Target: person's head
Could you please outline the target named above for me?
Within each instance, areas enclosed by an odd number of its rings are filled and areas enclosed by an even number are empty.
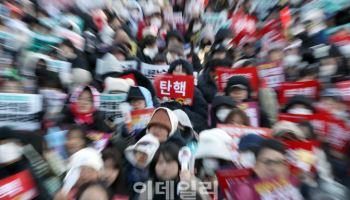
[[[107,186],[111,186],[114,182],[115,183],[118,178],[121,171],[122,163],[121,164],[122,156],[121,152],[115,148],[112,148],[111,147],[104,149],[102,152],[102,157],[104,164],[104,166],[102,176],[102,180],[103,178],[106,182]]]
[[[302,95],[295,95],[297,96],[293,96],[287,103],[285,107],[282,111],[285,113],[296,114],[301,114],[305,115],[312,114],[316,111],[315,110],[310,99]]]
[[[318,139],[317,138],[317,134],[316,136],[315,131],[313,125],[308,121],[302,121],[298,123],[298,126],[304,134],[305,135],[305,139],[310,140]]]
[[[79,114],[86,114],[91,113],[95,111],[99,104],[99,94],[96,89],[90,86],[80,86],[82,87],[77,87],[73,92],[70,100],[73,108],[73,112],[75,112]]]
[[[253,42],[248,42],[244,44],[243,47],[243,52],[246,57],[253,57],[256,53],[256,48]]]
[[[180,169],[180,164],[178,160],[179,147],[176,144],[172,143],[165,143],[160,146],[152,161],[150,165],[150,174],[151,176],[154,180],[165,181],[173,180],[178,178]]]
[[[151,134],[147,134],[141,138],[136,144],[128,147],[125,151],[125,156],[128,161],[134,166],[142,169],[143,168],[147,167],[152,160],[156,152],[159,147],[160,142],[159,142],[158,138],[157,138]]]
[[[154,4],[148,4],[147,6],[146,4],[144,10],[145,20],[148,25],[151,25],[157,27],[158,29],[162,27],[163,21],[161,12],[161,8]]]
[[[286,152],[286,150],[283,144],[276,140],[272,139],[267,139],[261,143],[259,149],[257,150],[255,155],[256,159],[256,163],[254,169],[255,173],[257,174],[258,178],[263,179],[277,177],[284,177],[289,175],[289,171],[287,163]]]
[[[112,195],[105,184],[102,183],[97,181],[91,181],[93,182],[88,182],[80,186],[76,194],[76,199],[79,200],[97,200],[95,199],[104,200],[112,200]]]
[[[169,64],[176,60],[184,57],[184,48],[183,44],[180,44],[176,42],[173,42],[169,44],[167,49],[166,54],[167,63]]]
[[[75,125],[74,125],[70,127],[69,130],[66,135],[66,144],[65,142],[66,149],[68,154],[71,155],[88,146],[91,142],[91,141],[87,136],[87,134],[85,128],[81,126]]]
[[[177,116],[170,110],[166,108],[161,107],[154,111],[150,121],[147,126],[147,132],[158,138],[159,142],[163,142],[167,141],[169,137],[173,135],[177,128],[178,122]]]
[[[240,125],[249,126],[250,124],[249,118],[244,111],[241,110],[237,108],[233,108],[226,118],[225,123],[225,124],[236,125]]]
[[[184,38],[181,33],[178,30],[174,29],[176,30],[171,30],[167,32],[167,35],[166,40],[167,44],[173,43],[177,43],[184,44]]]
[[[178,75],[192,75],[193,73],[193,67],[190,63],[185,60],[181,59],[179,59],[174,61],[170,64],[168,72],[169,74]]]
[[[214,46],[212,46],[211,53],[213,59],[217,59],[221,60],[226,58],[227,54],[226,47],[221,44],[217,44]]]
[[[255,164],[256,159],[255,158],[255,153],[259,147],[261,143],[265,140],[264,138],[256,134],[248,134],[240,138],[238,145],[239,157],[239,162],[243,167],[248,168],[253,168]]]
[[[143,54],[147,56],[152,59],[154,59],[154,58],[158,53],[159,52],[157,44],[157,37],[153,35],[148,35],[144,37],[142,42],[144,47],[143,50]]]
[[[228,115],[236,106],[234,101],[230,97],[226,96],[217,96],[213,99],[211,112],[212,118],[212,125],[215,126],[217,122],[218,123],[224,123],[224,122]]]
[[[120,28],[115,31],[114,42],[116,44],[120,44],[124,45],[127,49],[131,49],[130,42],[132,41],[130,37],[126,31],[124,29]]]
[[[283,50],[279,48],[275,48],[271,50],[268,53],[268,60],[271,62],[278,62],[282,61],[283,57]]]
[[[245,77],[243,76],[232,76],[228,81],[225,90],[226,95],[231,97],[235,102],[242,102],[250,98],[250,94],[251,88],[249,80]]]
[[[218,44],[220,43],[226,47],[228,47],[232,41],[232,40],[234,36],[234,34],[231,29],[227,28],[223,28],[219,29],[215,36],[215,42],[213,43]]]
[[[101,175],[101,171],[103,168],[103,162],[101,154],[97,150],[93,148],[88,147],[82,149],[70,156],[68,167],[68,171],[64,180],[65,185],[72,187],[79,187],[83,184],[91,181],[95,181],[99,180]],[[67,188],[65,189],[69,190],[72,188]]]
[[[141,89],[138,87],[130,87],[127,98],[127,101],[131,106],[133,110],[138,110],[145,109],[146,107],[146,101],[144,95],[142,93]]]

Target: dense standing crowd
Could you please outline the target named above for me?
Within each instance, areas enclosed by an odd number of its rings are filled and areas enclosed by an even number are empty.
[[[345,0],[263,0],[59,0],[7,0],[0,3],[0,199],[110,200],[135,199],[307,199],[349,199],[350,178],[350,3]]]

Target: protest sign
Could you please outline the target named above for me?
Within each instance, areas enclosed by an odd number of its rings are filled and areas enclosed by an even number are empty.
[[[266,81],[267,87],[274,88],[274,89],[279,87],[281,84],[281,83],[285,81],[284,71],[283,67],[280,64],[273,62],[269,63],[260,64],[258,67],[260,80],[261,79],[265,79]]]
[[[131,112],[131,122],[129,132],[131,132],[137,129],[141,129],[145,128],[150,120],[154,110],[153,108],[149,108],[149,109],[136,110]]]
[[[169,68],[169,66],[167,65],[154,65],[145,63],[141,63],[141,73],[145,76],[150,80],[153,81],[155,76],[159,74],[164,74],[168,72]]]
[[[344,81],[336,83],[337,88],[339,91],[339,93],[344,101],[346,101],[349,105],[350,103],[350,80],[346,81]]]
[[[100,152],[104,150],[108,144],[110,139],[112,136],[112,134],[102,132],[94,131],[90,131],[87,133],[87,137],[91,140],[93,141],[93,145],[95,149],[96,149]]]
[[[265,137],[271,137],[272,131],[271,129],[263,128],[259,128],[248,126],[238,126],[230,125],[218,124],[217,127],[223,130],[231,136],[233,140],[231,148],[232,152],[233,160],[237,162],[239,161],[238,148],[238,144],[240,140],[240,138],[248,134],[254,134],[259,135]]]
[[[252,173],[252,170],[250,169],[221,169],[216,171],[217,178],[222,192],[226,200],[227,199],[233,199],[233,198],[230,193],[230,188],[231,188],[233,184],[243,183],[247,183],[249,178]]]
[[[248,116],[250,121],[250,125],[254,127],[259,127],[260,118],[260,114],[257,102],[242,102],[244,103],[237,104],[237,107],[245,112],[247,116]]]
[[[29,170],[24,170],[22,171],[17,173],[6,178],[0,180],[0,199],[2,200],[23,199],[33,199],[38,195],[38,191],[32,176]]]
[[[230,194],[233,199],[241,199],[262,200],[279,199],[298,200],[302,200],[303,198],[296,186],[293,185],[293,178],[283,177],[278,177],[271,179],[263,179],[265,180],[249,178],[247,182],[240,182],[236,181],[231,184],[230,190]]]
[[[42,96],[34,94],[26,94],[4,93],[0,93],[0,126],[8,126],[18,130],[35,130],[40,129],[40,125],[39,112],[42,111]]]
[[[45,139],[49,149],[52,150],[53,150],[63,157],[61,158],[67,158],[68,156],[66,153],[66,149],[65,145],[66,139],[66,135],[67,131],[66,130],[62,130],[57,127],[51,127],[53,128],[49,128],[46,135],[45,134]]]
[[[48,70],[49,69],[56,72],[63,73],[71,73],[71,63],[69,62],[64,61],[60,60],[49,59],[45,61],[47,61]]]
[[[296,170],[301,170],[307,172],[311,172],[312,168],[315,167],[315,166],[317,159],[314,152],[315,145],[315,141],[285,141],[287,140],[283,141],[287,149],[287,153],[288,161],[292,168],[292,172]]]
[[[104,119],[108,119],[112,121],[118,120],[116,121],[118,122],[122,122],[124,118],[121,104],[126,101],[127,95],[126,93],[122,93],[120,94],[101,94],[100,99],[100,104],[99,111],[101,111],[103,113]]]
[[[33,37],[32,45],[29,49],[35,52],[43,51],[47,51],[50,50],[51,46],[55,46],[62,42],[62,38],[55,36],[50,35],[37,32],[34,32]]]
[[[226,26],[228,22],[227,16],[227,12],[225,11],[223,11],[219,13],[207,13],[207,12],[203,15],[203,19],[206,25],[211,27],[214,33],[215,33],[221,28]]]
[[[286,82],[282,83],[279,92],[279,100],[280,104],[286,104],[291,97],[298,95],[303,95],[313,100],[317,100],[319,96],[320,87],[320,83],[317,81],[305,81],[301,82]]]
[[[248,15],[242,12],[238,12],[234,14],[233,14],[231,18],[231,28],[234,33],[235,33],[236,37],[235,39],[234,37],[234,43],[237,45],[241,44],[241,41],[248,37],[249,38],[254,38],[256,34],[257,25],[257,21],[256,17],[252,16],[253,15]]]
[[[97,59],[96,64],[96,69],[95,71],[96,75],[102,76],[103,75],[108,73],[117,72],[121,72],[121,70],[125,71],[131,69],[135,69],[136,71],[138,64],[138,62],[133,60],[129,61],[118,61],[113,55],[109,54],[108,54],[101,59]]]
[[[233,76],[244,76],[250,80],[250,83],[253,90],[253,93],[255,93],[254,97],[256,97],[258,89],[259,81],[257,70],[255,67],[238,68],[236,69],[224,67],[219,67],[216,69],[216,73],[218,77],[217,82],[219,92],[223,92],[225,89],[228,79],[232,77]]]
[[[179,102],[184,105],[192,105],[193,101],[194,91],[195,87],[194,86],[194,78],[193,76],[173,75],[157,75],[154,80],[155,90],[156,88],[157,96],[162,100],[173,99]]]
[[[292,122],[296,123],[304,121],[308,121],[311,123],[315,130],[315,132],[319,134],[319,136],[324,137],[325,137],[327,129],[327,123],[326,125],[324,118],[325,120],[326,116],[322,114],[304,115],[282,113],[278,115],[278,120],[282,121],[283,120]]]

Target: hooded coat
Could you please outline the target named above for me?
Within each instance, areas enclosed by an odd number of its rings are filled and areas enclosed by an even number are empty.
[[[84,126],[88,130],[100,131],[109,133],[112,131],[107,125],[104,121],[103,117],[101,114],[98,110],[98,109],[100,102],[99,98],[100,96],[99,92],[93,87],[91,86],[79,86],[73,91],[70,98],[70,102],[69,106],[64,109],[65,117],[62,122],[61,124],[63,125],[68,124],[73,124],[77,123]],[[93,97],[93,108],[91,112],[87,114],[81,115],[77,114],[75,110],[76,103],[78,98],[87,87],[91,92]]]
[[[199,132],[207,128],[207,123],[208,114],[207,116],[208,110],[208,106],[206,101],[203,96],[201,91],[196,87],[195,88],[194,93],[193,102],[192,106],[183,106],[181,107],[185,112],[188,116],[192,122],[195,131]],[[178,65],[181,65],[186,72],[187,75],[193,75],[193,67],[190,63],[185,60],[180,59],[171,63],[168,72],[170,74],[172,74],[175,69]]]
[[[215,80],[213,80],[210,76],[210,72],[214,72],[216,68],[217,67],[221,66],[222,67],[227,67],[232,65],[232,62],[228,60],[224,59],[224,60],[215,59],[211,59],[205,64],[205,68],[204,69],[201,73],[198,78],[198,84],[197,86],[201,92],[202,92],[203,96],[208,103],[212,103],[213,98],[215,97],[218,90]]]
[[[140,98],[145,100],[146,107],[144,108],[153,108],[153,102],[151,94],[148,89],[145,88],[141,86],[137,86],[139,87],[131,87],[129,90],[127,98],[127,101],[129,101],[134,98]]]

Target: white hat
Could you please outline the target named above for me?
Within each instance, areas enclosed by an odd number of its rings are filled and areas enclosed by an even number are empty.
[[[104,82],[105,86],[104,93],[108,93],[112,91],[125,92],[126,94],[129,90],[130,86],[132,86],[134,85],[134,81],[131,79],[127,79],[117,78],[107,77]]]
[[[83,149],[82,149],[75,153],[70,157],[70,161],[68,165],[69,172],[68,170],[66,177],[64,178],[64,182],[63,191],[67,194],[76,183],[78,180],[80,176],[80,167],[85,166],[90,167],[96,170],[96,171],[100,171],[103,167],[103,162],[101,154],[96,150],[94,148],[88,147]]]
[[[280,121],[275,124],[272,129],[272,135],[275,137],[279,136],[283,136],[283,134],[290,133],[296,135],[294,136],[301,140],[305,139],[306,136],[305,135],[303,131],[296,125],[298,124],[288,121],[283,121],[285,120],[281,121]]]
[[[147,26],[149,27],[145,27],[142,32],[142,37],[145,38],[147,36],[152,36],[157,37],[158,32],[158,28],[154,26]]]
[[[146,162],[143,167],[146,167],[152,160],[155,154],[159,147],[159,142],[157,138],[151,134],[147,134],[139,140],[136,144],[128,147],[125,151],[125,156],[128,161],[133,165],[135,166],[136,165],[136,161],[134,155],[134,151],[137,151],[145,153],[147,155],[147,159]]]
[[[92,77],[91,73],[87,70],[79,68],[73,68],[72,71],[72,82],[75,84],[81,85],[84,84],[88,84],[93,80]]]
[[[180,124],[185,127],[189,127],[189,128],[193,129],[192,123],[191,122],[188,116],[183,110],[178,109],[173,111],[177,117],[179,121]]]
[[[145,15],[147,17],[152,15],[153,14],[157,13],[161,13],[161,8],[157,5],[156,5],[153,3],[147,3],[143,5],[144,16]]]
[[[195,156],[196,159],[205,158],[214,158],[232,161],[233,157],[232,151],[230,150],[233,142],[233,140],[226,132],[221,129],[217,128],[203,131],[199,134],[198,148],[196,153]]]

